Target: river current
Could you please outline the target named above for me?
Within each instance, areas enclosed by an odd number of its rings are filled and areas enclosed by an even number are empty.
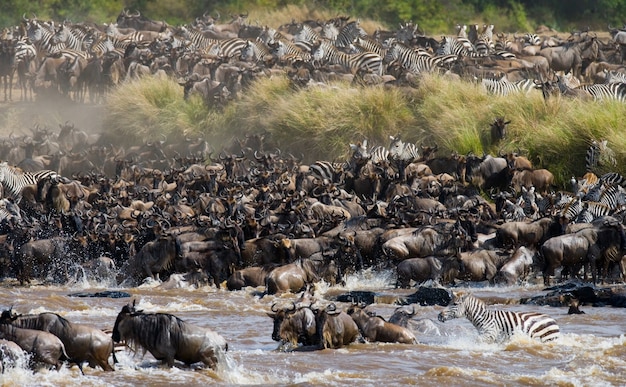
[[[170,369],[163,367],[148,353],[132,352],[127,348],[119,348],[115,373],[85,367],[85,376],[75,367],[34,373],[25,366],[6,370],[0,377],[2,386],[112,386],[286,385],[379,386],[406,385],[429,386],[615,386],[626,385],[626,308],[580,306],[586,314],[568,315],[568,308],[518,304],[520,298],[546,294],[539,283],[522,286],[455,288],[454,291],[469,291],[495,308],[519,311],[536,311],[550,315],[559,323],[562,335],[557,341],[544,344],[518,335],[505,344],[488,344],[481,342],[475,329],[467,319],[457,319],[442,323],[437,320],[441,306],[415,306],[416,313],[410,324],[420,343],[412,345],[371,343],[353,344],[345,348],[308,352],[277,352],[277,343],[271,339],[272,321],[267,315],[274,303],[288,303],[297,296],[292,294],[260,297],[261,288],[231,292],[213,287],[164,289],[154,282],[134,288],[110,288],[97,283],[79,282],[71,285],[18,287],[5,283],[0,289],[0,306],[23,314],[50,311],[61,315],[72,322],[87,324],[110,331],[122,306],[134,300],[146,312],[164,312],[174,314],[189,322],[212,329],[226,338],[230,346],[216,371],[197,366],[186,367],[181,364]],[[395,278],[391,273],[381,272],[349,277],[345,286],[328,287],[323,284],[317,285],[316,296],[327,299],[350,290],[374,290],[378,296],[368,309],[388,318],[397,306],[390,303],[394,298],[415,291],[394,289]],[[98,292],[103,290],[117,290],[131,293],[131,298],[72,297],[68,295],[78,292]],[[349,304],[337,303],[342,308]]]

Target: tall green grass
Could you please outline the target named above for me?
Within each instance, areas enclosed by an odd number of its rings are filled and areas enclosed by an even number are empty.
[[[537,168],[549,168],[555,175],[558,182],[564,185],[573,176],[585,174],[585,154],[591,140],[606,140],[615,153],[618,163],[616,172],[626,173],[626,142],[623,119],[626,115],[626,104],[615,102],[586,102],[558,97],[546,102],[539,91],[530,94],[501,97],[487,94],[479,84],[449,79],[438,75],[423,76],[418,88],[382,87],[363,87],[342,83],[295,89],[286,77],[261,78],[222,111],[209,110],[198,97],[183,101],[182,87],[170,80],[146,78],[120,86],[108,98],[107,128],[116,138],[133,138],[139,141],[149,138],[201,135],[208,139],[216,150],[245,135],[265,133],[283,151],[302,157],[305,162],[320,159],[342,159],[349,155],[349,144],[367,139],[370,145],[389,145],[389,135],[400,135],[405,141],[439,147],[438,155],[447,156],[453,153],[495,154],[516,151],[528,156]],[[498,116],[511,121],[506,139],[493,143],[490,137],[489,125]]]

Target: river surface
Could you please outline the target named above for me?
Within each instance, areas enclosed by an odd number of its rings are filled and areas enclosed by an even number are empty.
[[[35,373],[25,368],[8,369],[0,378],[3,386],[86,386],[235,385],[281,385],[384,386],[407,385],[430,386],[626,386],[626,308],[581,306],[585,314],[568,316],[566,308],[517,304],[519,298],[545,294],[540,284],[500,288],[488,287],[456,289],[469,291],[495,308],[519,311],[538,311],[552,316],[561,327],[562,337],[556,341],[544,344],[525,337],[516,337],[504,344],[487,344],[481,342],[474,327],[465,318],[440,323],[436,317],[443,308],[439,306],[417,306],[411,325],[420,343],[413,345],[369,343],[351,345],[344,349],[307,352],[276,352],[277,343],[271,339],[272,321],[267,315],[273,302],[289,302],[295,298],[293,294],[259,297],[260,288],[231,292],[213,287],[164,289],[153,283],[133,288],[113,288],[85,282],[64,286],[0,287],[0,308],[12,308],[22,314],[50,311],[60,314],[72,322],[87,324],[110,331],[122,306],[134,299],[145,312],[164,312],[174,314],[191,323],[211,328],[227,339],[230,347],[216,372],[199,366],[164,368],[149,354],[135,353],[123,348],[116,354],[119,362],[114,373],[85,367],[85,376],[81,375],[78,367],[63,367],[59,372],[45,370]],[[396,290],[393,286],[395,280],[390,273],[365,274],[349,277],[345,287],[318,286],[317,295],[326,298],[351,290],[373,290],[382,296],[368,308],[388,318],[397,306],[389,303],[395,296],[409,294],[414,290]],[[68,297],[73,292],[97,292],[103,290],[117,290],[129,292],[133,298],[98,298]]]

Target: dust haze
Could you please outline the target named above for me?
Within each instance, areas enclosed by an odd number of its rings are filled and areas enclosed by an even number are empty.
[[[32,136],[34,128],[47,129],[57,133],[61,130],[59,126],[68,122],[73,124],[76,128],[91,134],[98,134],[103,133],[106,110],[106,104],[94,104],[78,103],[60,96],[56,98],[49,97],[45,98],[38,96],[34,102],[19,102],[20,93],[13,90],[12,102],[5,102],[3,96],[0,96],[0,137],[12,135],[17,137],[24,136]]]

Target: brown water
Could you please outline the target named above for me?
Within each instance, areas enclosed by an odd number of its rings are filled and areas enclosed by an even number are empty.
[[[229,343],[229,350],[216,372],[199,367],[163,369],[149,353],[144,356],[124,350],[117,353],[118,361],[115,372],[106,373],[98,369],[85,368],[85,376],[75,367],[37,373],[22,368],[10,369],[0,377],[1,384],[8,386],[73,386],[238,385],[242,384],[275,385],[391,386],[396,385],[495,386],[611,386],[626,385],[626,309],[581,307],[587,314],[567,315],[567,309],[529,305],[509,304],[507,300],[543,294],[541,285],[495,288],[487,287],[470,289],[476,296],[499,302],[491,307],[519,311],[538,311],[553,316],[561,327],[562,337],[555,342],[543,344],[524,337],[514,337],[508,344],[485,344],[480,342],[475,329],[465,318],[442,323],[436,320],[442,306],[416,307],[417,314],[411,324],[420,342],[416,345],[382,344],[354,344],[344,349],[285,353],[274,351],[278,344],[271,339],[272,321],[266,314],[275,301],[287,302],[296,296],[292,295],[257,297],[253,289],[234,292],[212,288],[163,290],[152,284],[130,289],[118,289],[131,293],[145,312],[165,312],[174,314],[192,323],[211,328],[226,338]],[[68,297],[69,293],[108,290],[95,284],[82,283],[71,286],[0,287],[0,308],[12,307],[20,313],[56,312],[73,322],[89,324],[102,329],[112,329],[117,313],[131,299],[89,298]],[[389,272],[349,278],[345,287],[319,287],[318,293],[328,296],[350,290],[373,290],[391,296],[413,292],[393,289],[394,278]],[[391,315],[396,305],[377,303],[369,307],[386,318]]]

